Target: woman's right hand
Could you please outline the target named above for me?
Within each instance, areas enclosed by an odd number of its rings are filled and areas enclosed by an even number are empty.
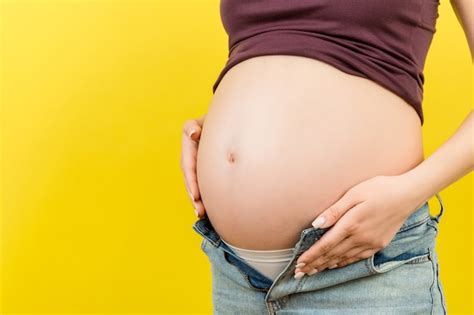
[[[182,140],[182,146],[180,164],[181,169],[184,175],[185,186],[194,207],[196,216],[199,218],[203,217],[205,213],[205,209],[201,198],[197,180],[196,166],[197,164],[197,154],[200,136],[205,117],[205,114],[201,118],[188,120],[184,124]]]

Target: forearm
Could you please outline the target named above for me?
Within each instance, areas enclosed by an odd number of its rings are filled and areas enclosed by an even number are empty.
[[[418,201],[420,205],[430,198],[436,193],[443,189],[464,176],[474,169],[474,116],[472,110],[461,125],[449,139],[431,155],[421,163],[414,168],[400,176],[405,180],[407,189],[414,200]]]

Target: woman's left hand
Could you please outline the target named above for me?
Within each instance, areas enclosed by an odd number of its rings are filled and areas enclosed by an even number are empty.
[[[295,273],[295,278],[300,278],[305,274],[312,275],[327,268],[331,269],[349,264],[369,257],[389,244],[408,216],[424,203],[417,194],[403,174],[391,176],[377,176],[364,181],[351,188],[338,200],[316,218],[325,217],[325,222],[314,227],[326,228],[332,226],[329,230],[298,258]]]

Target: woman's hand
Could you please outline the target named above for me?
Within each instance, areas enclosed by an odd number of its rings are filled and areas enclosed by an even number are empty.
[[[205,115],[198,119],[192,119],[185,122],[183,130],[181,155],[180,164],[181,169],[184,175],[185,186],[194,208],[196,216],[201,218],[205,213],[205,209],[202,202],[198,185],[196,172],[197,154],[200,136],[205,117]]]
[[[364,181],[351,188],[336,202],[319,215],[317,219],[313,222],[313,226],[324,228],[334,225],[311,247],[302,254],[297,261],[297,267],[295,271],[295,278],[300,278],[306,273],[312,275],[327,268],[331,269],[349,264],[369,257],[389,244],[401,226],[411,213],[415,211],[423,202],[403,174],[395,176],[377,176]],[[322,217],[326,220],[318,220]]]

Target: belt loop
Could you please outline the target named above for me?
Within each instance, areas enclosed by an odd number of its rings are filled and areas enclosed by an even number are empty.
[[[444,210],[444,205],[442,200],[438,192],[435,194],[439,202],[440,206],[440,210],[439,213],[432,219],[436,220],[437,223],[439,223],[439,222]]]

